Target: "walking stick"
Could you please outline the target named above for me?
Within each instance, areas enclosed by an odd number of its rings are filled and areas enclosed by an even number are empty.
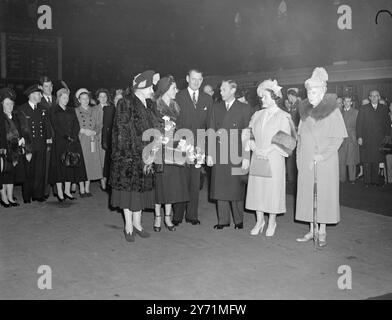
[[[317,235],[316,231],[317,225],[317,161],[314,160],[314,176],[313,203],[313,235],[314,247],[316,250],[317,246]]]

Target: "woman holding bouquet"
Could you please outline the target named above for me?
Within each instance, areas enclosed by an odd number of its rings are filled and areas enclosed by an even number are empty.
[[[134,78],[132,86],[128,89],[123,99],[119,100],[116,110],[113,126],[112,135],[112,154],[110,176],[110,184],[112,188],[112,192],[111,203],[113,207],[118,207],[124,210],[125,226],[124,233],[127,241],[131,242],[135,241],[135,233],[144,239],[151,235],[142,228],[141,219],[142,211],[146,208],[153,208],[155,203],[154,176],[151,172],[145,172],[146,165],[152,164],[149,161],[145,162],[143,158],[143,151],[150,143],[142,139],[143,134],[146,130],[159,127],[158,120],[150,103],[153,93],[153,85],[157,79],[158,74],[154,74],[154,71],[149,70],[138,75]]]
[[[257,87],[257,94],[261,98],[264,109],[255,113],[250,122],[249,127],[253,134],[255,140],[242,136],[245,141],[245,150],[252,150],[253,152],[251,163],[245,207],[250,210],[255,210],[257,219],[256,224],[250,233],[254,235],[262,234],[265,223],[264,218],[264,213],[269,213],[268,226],[265,236],[270,237],[274,235],[276,227],[276,215],[286,212],[285,183],[285,158],[289,155],[283,149],[272,143],[273,138],[280,130],[289,135],[291,134],[290,123],[290,115],[277,106],[282,97],[281,89],[276,80],[265,80]],[[252,165],[258,164],[258,159],[268,160],[259,163],[270,167],[271,177],[252,175]]]
[[[159,80],[155,94],[156,102],[156,112],[158,117],[164,121],[164,141],[165,145],[162,151],[163,157],[163,171],[155,174],[156,190],[156,199],[155,212],[154,231],[158,233],[161,229],[161,205],[165,204],[165,211],[164,224],[167,229],[171,231],[175,231],[175,226],[173,225],[171,216],[172,212],[172,204],[176,203],[189,201],[189,197],[185,169],[185,163],[176,162],[176,160],[182,160],[174,157],[180,153],[175,153],[175,142],[174,140],[175,126],[180,110],[179,106],[174,99],[177,93],[177,87],[173,77],[169,76]]]

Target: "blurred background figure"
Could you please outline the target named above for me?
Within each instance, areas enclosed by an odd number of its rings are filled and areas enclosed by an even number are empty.
[[[114,103],[114,107],[116,107],[119,100],[123,98],[123,90],[121,89],[116,89],[113,103]]]
[[[214,93],[213,87],[211,85],[207,84],[203,87],[203,91],[206,95],[207,94],[212,97],[213,97]]]
[[[339,107],[340,110],[344,109],[343,108],[343,99],[340,97],[337,98],[337,103]]]
[[[344,107],[342,111],[342,114],[348,135],[348,137],[344,139],[342,144],[339,149],[339,172],[341,182],[346,182],[347,178],[347,169],[350,183],[354,184],[356,177],[356,166],[359,162],[359,148],[357,140],[356,129],[356,122],[358,114],[358,110],[354,109],[352,106],[352,99],[349,95],[343,98],[343,103]]]
[[[86,88],[81,88],[76,93],[76,97],[78,101],[78,105],[76,109],[76,113],[80,127],[80,132],[79,136],[84,158],[87,176],[87,180],[83,182],[79,182],[80,191],[80,195],[82,198],[87,197],[91,197],[92,195],[90,191],[90,182],[93,180],[101,180],[103,177],[102,172],[103,164],[101,164],[100,150],[101,146],[100,136],[102,128],[102,123],[99,118],[99,112],[97,106],[90,106],[90,93]]]
[[[100,104],[97,105],[98,119],[99,126],[102,126],[102,131],[97,134],[97,144],[101,141],[101,145],[98,149],[100,156],[101,161],[103,178],[101,180],[101,189],[106,191],[107,184],[107,180],[109,176],[110,157],[111,147],[111,133],[114,115],[115,109],[110,100],[110,95],[108,89],[101,88],[96,91],[96,98]]]

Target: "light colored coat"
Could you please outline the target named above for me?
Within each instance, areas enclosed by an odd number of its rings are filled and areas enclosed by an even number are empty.
[[[335,224],[340,221],[339,186],[339,169],[338,150],[344,138],[348,136],[341,112],[338,107],[336,100],[336,95],[326,94],[320,104],[314,109],[306,98],[300,105],[301,120],[299,125],[297,151],[298,182],[297,193],[296,220],[308,222],[313,222],[313,205],[314,171],[313,161],[315,155],[321,155],[324,159],[317,163],[317,223]]]
[[[269,213],[278,214],[286,212],[285,175],[285,157],[289,156],[283,151],[277,147],[268,154],[268,158],[271,168],[272,178],[260,177],[249,175],[246,202],[245,207],[250,210],[260,211]],[[271,145],[271,141],[276,132],[283,131],[288,134],[291,134],[289,121],[290,115],[281,109],[277,108],[272,116],[264,123],[264,119],[268,114],[268,109],[257,111],[253,116],[248,127],[252,129],[257,149],[268,149]],[[255,157],[254,153],[251,157]]]

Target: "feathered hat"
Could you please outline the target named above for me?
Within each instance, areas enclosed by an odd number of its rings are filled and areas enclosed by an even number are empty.
[[[314,87],[326,87],[327,85],[328,78],[328,74],[326,70],[322,67],[318,67],[313,70],[313,72],[311,78],[305,81],[305,85],[306,89],[308,89]]]
[[[133,89],[144,89],[149,87],[153,85],[156,85],[160,78],[160,77],[159,73],[154,73],[156,72],[152,70],[148,70],[137,75],[133,78],[133,82],[132,85]]]
[[[261,95],[261,91],[267,90],[271,90],[277,96],[281,98],[282,98],[282,93],[281,91],[282,87],[278,85],[277,80],[273,80],[269,79],[260,83],[257,89],[257,93],[260,97]]]

